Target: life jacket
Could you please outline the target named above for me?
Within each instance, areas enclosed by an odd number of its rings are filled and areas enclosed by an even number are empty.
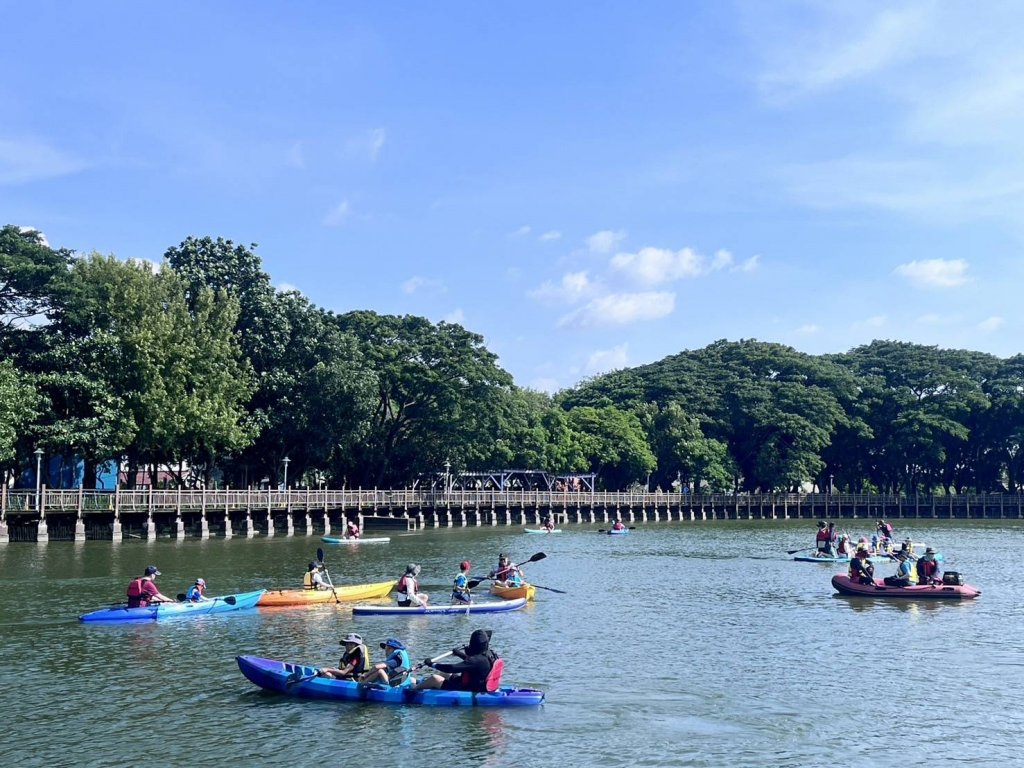
[[[486,657],[490,663],[490,669],[482,681],[474,680],[471,671],[463,671],[460,675],[460,689],[480,693],[497,691],[504,664],[497,654],[489,649],[486,653]],[[494,687],[490,687],[493,683]]]
[[[485,690],[488,692],[494,692],[498,690],[500,686],[500,681],[504,666],[504,660],[497,658],[493,661],[491,669],[485,681]]]
[[[370,666],[369,650],[364,643],[343,654],[338,666],[343,667],[350,663],[353,656],[355,656],[357,651],[361,652],[359,656],[360,661],[353,670],[353,674],[360,675],[368,671]]]
[[[818,551],[825,552],[829,551],[831,543],[831,537],[827,529],[823,528],[817,531],[816,536],[816,544]]]
[[[917,561],[916,567],[919,583],[923,584],[927,584],[930,578],[935,578],[939,569],[937,561],[933,560],[928,560],[923,557]]]
[[[143,577],[137,577],[129,583],[126,593],[129,598],[139,598],[143,597],[142,585]]]
[[[312,572],[307,571],[304,575],[303,580],[303,587],[306,589],[313,589],[314,585],[312,579]]]

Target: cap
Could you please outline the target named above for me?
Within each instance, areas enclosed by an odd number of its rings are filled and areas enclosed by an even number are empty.
[[[398,650],[406,650],[407,646],[403,642],[396,638],[389,638],[380,644],[381,649],[390,648]]]
[[[146,567],[145,571],[145,575],[149,576],[152,575],[161,575],[161,573],[156,566],[151,565],[151,566]]]
[[[338,644],[344,644],[351,643],[359,645],[363,643],[362,637],[358,634],[354,633],[350,633],[340,640]]]
[[[195,583],[196,585],[205,587],[206,583],[204,579],[202,578],[198,578]]]
[[[460,564],[460,570],[464,570],[466,571],[470,570],[472,564],[468,561],[462,561]]]

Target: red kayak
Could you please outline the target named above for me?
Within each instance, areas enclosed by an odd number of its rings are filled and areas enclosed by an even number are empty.
[[[862,584],[854,582],[845,574],[837,574],[832,577],[832,586],[841,594],[851,596],[863,596],[877,598],[947,599],[957,600],[977,598],[982,592],[975,587],[967,584],[916,585],[905,587],[887,586],[881,578],[875,580],[873,584]]]

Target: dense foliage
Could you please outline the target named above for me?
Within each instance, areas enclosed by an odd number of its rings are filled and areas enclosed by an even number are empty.
[[[599,488],[620,489],[638,484],[667,490],[788,491],[810,487],[865,492],[992,492],[1020,490],[1024,477],[1024,356],[1003,359],[979,353],[880,340],[839,355],[811,356],[781,345],[748,340],[718,342],[646,365],[597,377],[554,396],[517,387],[479,336],[456,324],[358,310],[338,315],[314,306],[297,292],[275,290],[255,250],[220,238],[190,238],[167,250],[160,265],[51,248],[37,232],[7,225],[0,232],[0,482],[32,466],[33,450],[85,461],[87,476],[99,462],[119,458],[132,484],[139,470],[169,472],[179,483],[202,482],[235,487],[280,482],[288,459],[290,484],[360,487],[399,487],[432,480],[449,461],[453,472],[508,468],[596,474]]]

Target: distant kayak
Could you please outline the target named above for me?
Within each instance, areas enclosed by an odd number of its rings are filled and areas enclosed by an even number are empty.
[[[82,615],[78,618],[84,622],[139,622],[192,617],[215,614],[228,613],[255,607],[265,590],[243,593],[212,598],[198,602],[155,603],[145,607],[129,608],[125,606],[116,606],[98,610]]]
[[[391,537],[346,538],[344,537],[338,537],[324,536],[320,538],[322,542],[332,544],[351,544],[374,543],[388,543]]]
[[[971,599],[976,598],[982,593],[976,587],[965,584],[915,585],[904,587],[887,586],[882,579],[875,579],[874,584],[862,584],[854,582],[847,575],[837,574],[832,577],[832,585],[841,595],[880,598],[944,599],[949,600]]]
[[[537,589],[532,585],[526,584],[516,587],[509,587],[492,584],[489,590],[491,594],[504,600],[512,600],[522,598],[529,600],[533,600]]]
[[[357,585],[335,586],[333,590],[293,589],[267,590],[259,600],[258,607],[309,605],[375,599],[386,597],[392,590],[397,582],[391,581]]]
[[[538,529],[524,528],[524,531],[529,534],[541,534],[560,533],[563,531],[560,529],[555,529],[549,530],[545,528]]]
[[[372,616],[383,615],[390,616],[441,615],[464,615],[470,613],[490,613],[510,611],[522,608],[528,603],[526,597],[496,602],[473,603],[458,605],[430,605],[426,607],[413,607],[358,605],[353,607],[352,612],[353,616]]]
[[[629,533],[630,528],[625,528],[617,530],[613,529],[609,529],[607,532],[608,535],[625,535]]]
[[[476,693],[461,691],[434,689],[411,691],[404,687],[362,686],[355,682],[315,676],[316,668],[272,659],[244,655],[235,657],[240,670],[248,680],[261,688],[300,698],[347,701],[369,701],[394,704],[413,704],[451,708],[456,706],[497,708],[538,706],[544,701],[544,692],[536,689],[502,686],[492,693]]]

